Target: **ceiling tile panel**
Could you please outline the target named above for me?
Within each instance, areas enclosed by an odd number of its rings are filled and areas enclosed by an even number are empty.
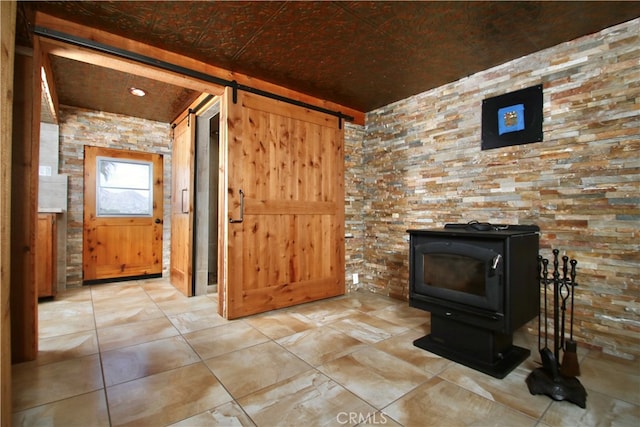
[[[167,50],[179,53],[207,63],[365,112],[494,66],[640,16],[640,1],[611,2],[501,1],[442,2],[438,1],[190,1],[87,1],[77,2],[45,1],[41,2],[20,2],[22,8],[33,8],[58,17],[103,30]],[[23,30],[29,26],[22,22],[18,26],[18,39],[28,39]],[[82,76],[74,76],[73,80],[63,84],[87,85]],[[30,14],[22,12],[17,15],[23,20]],[[72,72],[61,72],[66,77]]]
[[[169,123],[188,107],[197,97],[200,93],[194,91],[158,82],[154,80],[64,58],[52,56],[51,60],[54,79],[60,104],[121,114]],[[147,95],[143,97],[137,97],[130,94],[128,90],[131,86],[146,90]]]

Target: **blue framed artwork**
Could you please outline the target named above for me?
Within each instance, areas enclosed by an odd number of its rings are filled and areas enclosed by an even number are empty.
[[[483,100],[482,109],[482,136],[481,149],[485,150],[508,146],[543,141],[542,123],[543,119],[542,112],[543,97],[542,92],[542,84]]]

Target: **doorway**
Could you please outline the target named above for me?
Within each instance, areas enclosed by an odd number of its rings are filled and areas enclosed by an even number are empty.
[[[216,102],[196,117],[196,175],[195,228],[197,232],[194,237],[195,247],[195,294],[200,295],[217,292],[219,243],[218,235],[219,159],[220,103]]]
[[[83,278],[84,284],[138,277],[160,277],[162,273],[163,187],[163,155],[91,146],[85,146],[84,173]]]

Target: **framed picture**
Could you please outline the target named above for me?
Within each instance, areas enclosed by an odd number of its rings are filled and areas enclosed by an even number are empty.
[[[485,150],[508,146],[539,142],[543,140],[542,124],[543,118],[542,111],[543,98],[542,91],[542,84],[483,100],[482,107],[482,136],[481,149]]]

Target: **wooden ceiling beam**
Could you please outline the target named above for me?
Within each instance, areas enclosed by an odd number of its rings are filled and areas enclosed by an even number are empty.
[[[215,84],[190,77],[181,74],[142,64],[134,61],[95,51],[88,48],[76,46],[63,42],[40,37],[41,46],[49,54],[110,69],[159,81],[176,86],[202,92],[210,93],[214,95],[219,95],[223,93],[224,88]]]
[[[136,41],[39,12],[36,11],[35,26],[40,27],[103,44],[111,47],[151,58],[224,80],[237,82],[241,85],[247,86],[284,97],[354,117],[354,123],[364,125],[365,113],[345,106],[317,98],[258,79],[211,65],[177,53],[168,51]],[[192,77],[183,76],[151,66],[136,64],[132,61],[119,58],[109,55],[102,54],[103,59],[92,57],[88,49],[69,45],[65,43],[48,40],[47,46],[52,54],[67,55],[72,55],[76,58],[66,57],[90,63],[115,69],[114,66],[125,67],[131,71],[126,72],[158,80],[188,88],[218,95],[222,93],[220,90],[212,92],[217,85],[207,83],[208,90],[197,89],[192,86],[202,82]],[[178,84],[163,80],[165,78],[182,78],[183,82]],[[149,70],[153,70],[153,76],[148,75]],[[99,63],[88,61],[101,61]],[[98,53],[92,52],[93,56]]]

